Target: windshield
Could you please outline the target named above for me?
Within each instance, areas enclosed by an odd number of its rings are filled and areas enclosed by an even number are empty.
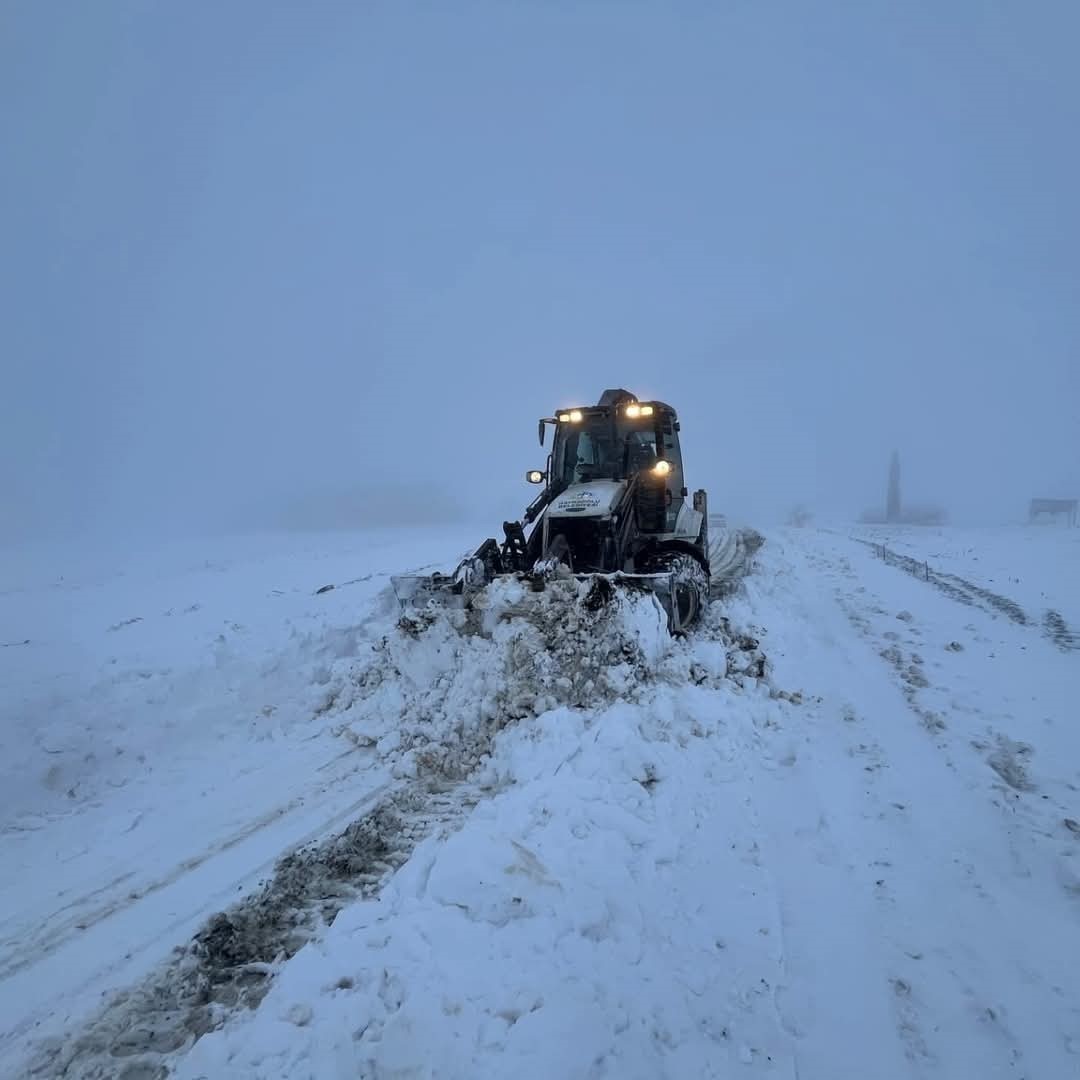
[[[585,483],[600,479],[620,479],[642,469],[650,468],[657,458],[655,430],[645,428],[628,429],[620,422],[613,431],[609,419],[599,416],[577,425],[564,427],[562,453],[556,460],[559,479],[566,485]]]

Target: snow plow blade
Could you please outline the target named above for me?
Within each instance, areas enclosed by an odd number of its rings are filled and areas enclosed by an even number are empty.
[[[439,575],[429,576],[391,576],[391,584],[396,597],[403,611],[410,609],[422,609],[432,602],[444,607],[464,607],[468,599],[460,589],[454,591],[454,582],[452,577]]]
[[[553,586],[574,579],[584,587],[573,593],[559,586],[569,602],[582,602],[600,606],[617,591],[653,594],[666,614],[670,633],[683,634],[692,628],[710,600],[722,600],[733,592],[750,569],[754,554],[764,541],[753,529],[729,529],[721,517],[712,522],[717,530],[709,548],[710,576],[697,560],[679,551],[669,552],[664,566],[656,572],[640,573],[571,572],[566,565],[550,561],[537,563],[533,570],[499,570],[492,553],[498,550],[494,541],[487,541],[472,555],[464,559],[452,574],[400,575],[391,577],[392,587],[403,613],[453,609],[483,611],[497,605],[501,618],[529,614],[530,594],[542,593]],[[488,596],[492,583],[520,584],[511,601],[508,589],[500,589],[495,601]]]
[[[490,564],[486,562],[482,554],[487,549],[485,544],[478,553],[463,560],[453,574],[409,575],[391,575],[391,586],[403,610],[427,608],[431,603],[442,607],[463,608],[467,606],[471,598],[491,580]]]
[[[696,600],[691,611],[677,601],[677,576],[673,571],[647,574],[593,574],[573,575],[580,581],[593,582],[592,591],[622,589],[626,591],[652,594],[657,600],[667,616],[669,631],[673,634],[685,633],[696,619],[700,609],[701,599]]]
[[[550,574],[514,573],[497,575],[490,583],[462,580],[459,575],[399,576],[390,579],[403,614],[444,609],[487,609],[487,584],[518,581],[524,588],[509,602],[500,597],[499,608],[500,618],[528,617],[533,604],[532,597],[545,592],[553,585],[574,580],[582,585],[575,596],[583,605],[594,610],[610,602],[618,592],[654,595],[666,615],[669,631],[673,634],[685,633],[696,619],[707,598],[707,591],[689,598],[680,593],[679,576],[676,572],[641,574],[617,573],[574,573],[562,568]]]

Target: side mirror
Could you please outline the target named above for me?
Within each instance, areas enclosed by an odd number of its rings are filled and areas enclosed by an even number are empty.
[[[543,446],[545,439],[545,422],[542,418],[538,423],[538,436],[540,445]]]
[[[546,473],[540,470],[529,470],[526,474],[526,479],[529,484],[542,484],[547,478]]]

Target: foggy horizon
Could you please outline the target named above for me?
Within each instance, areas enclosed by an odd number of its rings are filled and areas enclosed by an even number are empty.
[[[798,504],[827,519],[883,508],[890,454],[899,451],[905,501],[940,506],[954,523],[1020,521],[1031,496],[1080,497],[1080,146],[1080,73],[1073,59],[1080,9],[1062,1],[1025,9],[924,2],[854,7],[471,5],[451,11],[428,5],[230,4],[227,8],[10,4],[0,14],[0,136],[9,151],[3,174],[3,278],[0,544],[184,531],[489,520],[492,535],[534,497],[523,471],[544,465],[535,420],[619,386],[678,409],[689,485],[708,488],[711,509],[747,522],[781,520]]]

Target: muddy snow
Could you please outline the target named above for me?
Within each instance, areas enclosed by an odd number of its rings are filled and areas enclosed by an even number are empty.
[[[1080,670],[1069,636],[1080,612],[1075,575],[1048,569],[1049,532],[1015,531],[1012,581],[1005,581],[1010,535],[965,533],[890,535],[885,559],[878,534],[795,530],[772,533],[758,552],[727,542],[738,581],[691,637],[671,640],[649,595],[598,596],[571,580],[536,598],[507,585],[493,590],[483,611],[397,618],[385,575],[454,559],[456,537],[426,538],[407,549],[369,537],[305,538],[301,550],[266,549],[111,577],[41,575],[0,596],[1,639],[32,644],[2,651],[4,751],[13,766],[0,841],[10,875],[0,890],[1,1073],[50,1077],[710,1077],[1068,1077],[1080,1067],[1080,845],[1080,739],[1074,722]],[[47,613],[82,601],[71,642]]]

